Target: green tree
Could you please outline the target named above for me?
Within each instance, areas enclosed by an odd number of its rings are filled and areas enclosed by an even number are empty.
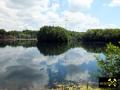
[[[0,29],[0,39],[4,39],[6,34],[6,31],[4,29]]]
[[[38,38],[38,42],[48,42],[57,43],[55,42],[60,43],[65,42],[69,42],[70,38],[70,36],[67,30],[61,27],[47,26],[43,26],[45,27],[42,27],[38,33],[37,38]]]
[[[120,41],[120,29],[91,29],[87,31],[87,33],[86,31],[82,37],[82,41],[95,42],[116,42]]]

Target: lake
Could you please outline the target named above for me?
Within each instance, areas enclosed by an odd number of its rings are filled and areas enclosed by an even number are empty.
[[[66,84],[71,83],[73,84],[80,83],[82,89],[79,90],[98,90],[98,83],[100,72],[100,68],[97,62],[96,57],[97,56],[101,56],[99,57],[104,58],[104,56],[103,52],[106,45],[102,43],[103,44],[97,43],[99,44],[87,44],[89,43],[83,44],[75,44],[71,45],[61,44],[56,45],[50,44],[44,44],[36,45],[36,42],[32,41],[16,41],[18,42],[0,43],[0,90],[63,90],[65,89],[54,89],[56,84]],[[67,89],[65,90],[70,90],[71,89]],[[73,90],[77,90],[79,89],[75,89]]]

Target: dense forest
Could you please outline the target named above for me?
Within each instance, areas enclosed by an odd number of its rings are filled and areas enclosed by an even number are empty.
[[[60,27],[49,26],[46,26],[42,27],[38,33],[38,41],[51,42],[73,42],[71,43],[78,42],[119,42],[120,40],[120,29],[91,29],[86,32],[79,32],[69,31],[64,28]]]
[[[85,33],[84,34],[82,37],[82,40],[85,41],[92,42],[90,41],[95,41],[99,42],[97,41],[102,42],[116,42],[120,41],[120,29],[93,29],[89,30]]]
[[[53,26],[44,26],[38,31],[27,30],[19,31],[10,31],[6,32],[4,29],[0,29],[0,41],[3,40],[15,40],[26,39],[30,40],[28,39],[34,39],[39,41],[37,42],[50,42],[48,43],[53,42],[51,43],[60,42],[58,43],[67,42],[73,43],[78,42],[119,42],[120,40],[120,29],[92,29],[88,30],[85,32],[81,32],[69,31],[66,29],[62,27],[56,26],[57,27]]]

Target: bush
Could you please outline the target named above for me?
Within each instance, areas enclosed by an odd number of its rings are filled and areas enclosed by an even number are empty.
[[[98,60],[98,64],[99,64],[104,74],[105,74],[111,77],[118,76],[119,76],[120,72],[120,47],[115,46],[110,43],[110,44],[107,45],[107,48],[105,54],[104,52],[106,59],[104,60],[100,59],[102,60]]]

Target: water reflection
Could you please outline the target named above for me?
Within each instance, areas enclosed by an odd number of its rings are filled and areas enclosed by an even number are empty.
[[[81,42],[77,43],[73,44],[75,43],[65,43],[59,44],[61,43],[56,44],[46,43],[41,43],[37,44],[37,46],[40,52],[44,54],[45,55],[57,55],[61,54],[65,52],[71,48],[81,47],[85,49],[87,50],[85,51],[96,53],[104,52],[106,47],[106,43],[101,42],[93,43],[86,43],[88,42],[84,43],[86,42],[82,43],[84,42]]]
[[[9,45],[10,46],[17,47],[17,46],[30,47],[36,47],[37,41],[35,40],[18,40],[16,41],[8,41],[0,42],[0,47],[5,47]]]
[[[67,43],[61,43],[63,44],[59,43],[58,44],[52,43],[41,43],[37,44],[37,46],[40,52],[44,54],[45,55],[57,55],[61,54],[65,52],[69,49],[71,48],[69,44]]]
[[[105,49],[106,45],[107,44],[103,42],[91,43],[85,42],[71,43],[67,43],[59,44],[61,43],[56,44],[44,43],[39,43],[38,45],[36,40],[19,40],[15,41],[8,41],[0,42],[0,46],[1,48],[3,47],[10,46],[15,47],[22,46],[26,48],[32,47],[36,47],[36,45],[41,52],[42,53],[45,55],[58,55],[63,53],[69,49],[72,48],[77,47],[81,47],[85,49],[90,52],[94,52],[92,53],[97,52],[95,53],[103,52]]]
[[[11,90],[47,90],[46,88],[51,86],[55,83],[62,83],[66,81],[72,81],[79,82],[77,81],[86,82],[97,82],[97,78],[92,75],[93,71],[95,74],[98,70],[95,58],[95,53],[91,53],[86,51],[85,49],[81,47],[77,48],[66,49],[59,53],[56,54],[52,53],[51,55],[52,48],[50,52],[50,54],[46,54],[41,51],[42,48],[38,49],[37,47],[32,47],[26,48],[21,46],[15,47],[7,46],[3,48],[0,48],[0,90],[2,89]],[[58,46],[57,48],[59,49],[57,52],[60,50]],[[64,46],[65,48],[68,46]],[[48,48],[46,47],[45,47],[46,49]],[[43,51],[45,51],[44,48]]]
[[[88,42],[81,42],[80,46],[81,46],[87,50],[87,51],[92,52],[98,53],[103,52],[104,52],[107,44],[106,42],[90,42],[92,43]]]
[[[48,72],[44,72],[43,70],[32,69],[34,68],[19,65],[17,66],[10,66],[6,68],[6,71],[1,73],[0,76],[0,87],[1,89],[10,90],[21,90],[26,89],[24,90],[29,90],[33,88],[34,88],[34,87],[35,82],[37,86],[38,84],[41,89],[42,89],[44,85],[47,85],[48,79],[47,77],[49,77],[45,75],[47,75],[46,73]]]

